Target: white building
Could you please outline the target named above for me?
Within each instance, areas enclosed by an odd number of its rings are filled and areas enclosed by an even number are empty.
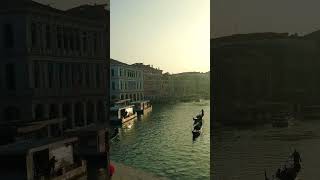
[[[109,52],[109,13],[103,6],[95,5],[86,5],[63,11],[28,0],[2,0],[0,10],[0,122],[15,121],[38,121],[60,117],[67,117],[65,128],[71,128],[85,126],[95,122],[107,122],[105,103],[109,94],[107,81]]]
[[[133,101],[143,100],[144,98],[144,92],[143,75],[143,71],[133,66],[111,59],[110,62],[110,99],[113,100],[117,100],[130,99]]]

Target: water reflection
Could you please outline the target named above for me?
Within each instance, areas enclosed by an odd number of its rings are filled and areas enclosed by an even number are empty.
[[[264,170],[266,169],[269,174],[274,173],[280,166],[284,164],[288,156],[292,153],[295,147],[300,152],[303,160],[302,165],[302,169],[298,176],[301,179],[316,180],[318,176],[318,171],[320,167],[319,162],[319,157],[318,153],[320,149],[320,121],[302,121],[296,120],[289,128],[272,128],[272,126],[268,125],[261,127],[253,127],[244,129],[220,127],[215,129],[215,133],[213,135],[213,144],[214,148],[213,157],[214,161],[213,176],[214,179],[220,179],[229,180],[233,179],[248,180],[264,179]]]
[[[209,179],[210,143],[210,121],[210,102],[205,100],[200,108],[199,103],[183,103],[172,105],[154,105],[152,112],[143,116],[132,122],[134,124],[128,129],[124,127],[119,129],[119,135],[116,139],[112,141],[111,152],[111,159],[134,167],[143,169],[159,175],[168,177],[171,179]],[[192,117],[202,109],[206,111],[203,127],[203,133],[194,142],[192,136],[193,122]]]

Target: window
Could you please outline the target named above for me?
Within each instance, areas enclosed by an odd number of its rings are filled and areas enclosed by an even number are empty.
[[[90,85],[90,75],[89,66],[87,63],[85,66],[86,72],[86,76],[85,74],[86,80],[86,85],[89,89]]]
[[[66,86],[67,88],[71,87],[72,81],[72,75],[70,75],[70,70],[71,72],[70,67],[71,65],[70,64],[66,64],[65,67],[65,74],[64,78],[66,81]]]
[[[94,32],[93,37],[93,47],[95,54],[97,51],[97,34],[98,33]]]
[[[51,30],[49,25],[46,25],[46,48],[49,49],[51,48]]]
[[[74,30],[72,29],[71,28],[69,33],[70,39],[70,48],[73,52],[74,48]]]
[[[62,63],[60,63],[58,69],[59,67],[59,79],[58,77],[59,81],[59,87],[62,88],[63,88],[63,69],[64,67]]]
[[[115,90],[115,82],[112,82],[112,90]]]
[[[57,29],[57,48],[59,48],[59,50],[62,46],[62,30],[60,26],[58,26]]]
[[[31,39],[32,47],[35,47],[37,43],[37,38],[36,25],[37,24],[33,23],[31,25]]]
[[[7,48],[13,48],[14,44],[14,36],[13,29],[11,24],[5,24],[4,27],[4,47]]]
[[[84,31],[82,36],[84,37],[82,37],[83,45],[83,51],[86,52],[87,50],[87,33],[85,32]]]
[[[48,78],[49,88],[52,88],[53,86],[53,65],[54,64],[50,63],[48,65]]]
[[[96,66],[96,84],[97,88],[100,88],[101,83],[100,80],[100,67],[98,63]]]
[[[63,42],[64,46],[64,49],[69,49],[68,44],[68,32],[67,28],[63,28],[63,38],[64,44]]]
[[[71,76],[72,86],[73,88],[76,84],[76,68],[75,64],[71,64]]]
[[[79,30],[76,30],[76,40],[75,38],[76,44],[76,50],[79,51],[80,51],[80,34]]]
[[[114,69],[111,69],[111,76],[114,77]]]
[[[9,90],[15,90],[16,88],[16,81],[15,68],[14,64],[6,64],[5,69],[5,75],[6,81],[6,85]]]
[[[83,70],[81,64],[78,64],[77,67],[77,73],[78,79],[77,77],[78,83],[79,86],[82,85],[83,81]]]
[[[120,67],[120,78],[122,75],[122,69]]]
[[[40,86],[40,71],[39,62],[34,62],[34,86],[35,88],[39,88]]]

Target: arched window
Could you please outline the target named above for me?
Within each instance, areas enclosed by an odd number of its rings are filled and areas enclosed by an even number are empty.
[[[44,118],[44,109],[43,105],[39,104],[37,104],[34,110],[35,112],[35,120],[43,120]]]
[[[75,117],[75,125],[79,127],[79,126],[83,126],[84,124],[84,120],[83,111],[84,113],[83,104],[80,102],[79,102],[75,104],[75,111],[74,109]]]
[[[104,112],[105,114],[104,106],[102,101],[99,101],[97,104],[97,116],[98,122],[102,122],[106,121],[104,119],[105,117]]]
[[[11,107],[7,107],[4,111],[4,119],[7,121],[13,121],[20,120],[20,110],[18,108],[10,106]]]
[[[87,124],[95,123],[94,122],[94,106],[92,102],[88,102],[86,107],[87,109],[87,118],[86,116],[87,120]]]
[[[66,118],[66,121],[64,121],[64,129],[68,129],[72,128],[72,121],[71,116],[72,118],[71,109],[71,104],[64,104],[63,103],[62,108],[63,117]]]
[[[59,114],[58,113],[58,105],[54,104],[50,104],[49,109],[49,117],[50,119],[57,118]]]

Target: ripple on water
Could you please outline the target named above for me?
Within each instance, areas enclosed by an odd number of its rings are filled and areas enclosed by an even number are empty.
[[[168,106],[160,106],[154,105],[153,112],[147,116],[135,122],[131,129],[129,129],[121,133],[117,140],[112,142],[111,155],[113,160],[123,162],[129,165],[140,168],[152,172],[161,176],[165,176],[171,179],[209,179],[210,159],[209,155],[210,149],[210,141],[209,132],[210,122],[204,124],[204,129],[205,133],[198,138],[194,143],[192,140],[192,135],[191,131],[192,127],[192,117],[202,109],[206,112],[210,112],[210,107],[206,106],[200,107],[194,103],[188,103],[184,104],[179,104]],[[210,114],[206,113],[206,119],[210,119]]]

